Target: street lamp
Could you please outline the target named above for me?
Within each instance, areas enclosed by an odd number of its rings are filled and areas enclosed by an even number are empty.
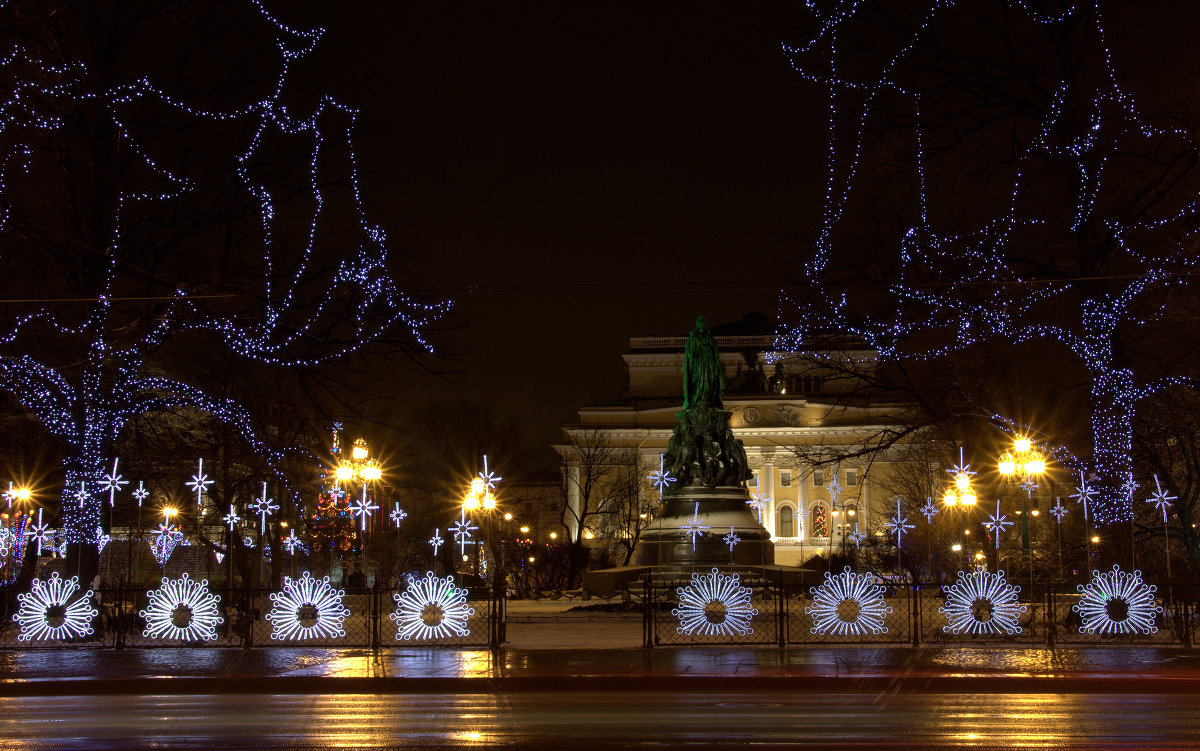
[[[998,459],[998,470],[1002,477],[1016,481],[1026,492],[1026,497],[1022,499],[1022,543],[1025,549],[1030,580],[1031,596],[1033,578],[1031,545],[1030,540],[1028,503],[1031,499],[1033,490],[1037,488],[1037,481],[1046,471],[1046,463],[1044,455],[1034,446],[1028,438],[1018,437],[1013,440],[1013,448],[1005,450]]]

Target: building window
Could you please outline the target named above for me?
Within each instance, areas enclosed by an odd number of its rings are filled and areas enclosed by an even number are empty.
[[[829,537],[829,521],[827,507],[822,503],[818,502],[812,506],[811,517],[811,532],[813,537]]]
[[[824,471],[823,469],[813,469],[813,486],[818,487],[825,485]]]
[[[846,487],[858,486],[858,469],[846,469]]]
[[[785,470],[780,472],[780,487],[791,487],[792,475],[791,471]]]
[[[794,528],[794,514],[790,507],[785,506],[780,508],[778,515],[778,532],[777,536],[788,538],[796,536]]]

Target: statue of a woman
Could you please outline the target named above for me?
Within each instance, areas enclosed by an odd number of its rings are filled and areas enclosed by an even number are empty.
[[[723,394],[725,383],[723,366],[720,359],[716,342],[708,328],[704,316],[698,316],[695,323],[695,329],[689,335],[685,348],[682,369],[684,393],[684,402],[683,407],[685,411],[694,406],[702,406],[719,409],[723,407]]]

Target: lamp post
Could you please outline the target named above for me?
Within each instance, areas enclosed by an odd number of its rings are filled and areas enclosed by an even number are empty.
[[[356,439],[352,445],[349,460],[344,460],[334,468],[335,486],[344,483],[348,486],[357,483],[361,488],[361,498],[353,504],[347,502],[353,514],[359,517],[360,525],[359,555],[364,557],[368,526],[368,520],[372,510],[377,510],[380,506],[371,504],[368,498],[368,484],[382,482],[382,468],[377,460],[370,458],[368,446],[362,437]]]
[[[1034,447],[1028,438],[1019,437],[1014,439],[1012,449],[1006,449],[998,458],[998,470],[1002,477],[1014,480],[1026,491],[1026,495],[1022,500],[1022,543],[1026,554],[1031,596],[1033,585],[1032,558],[1029,525],[1029,512],[1028,503],[1031,499],[1033,490],[1037,488],[1037,480],[1046,472],[1046,464],[1044,455]]]
[[[944,509],[951,511],[974,511],[977,506],[977,496],[972,486],[972,477],[976,475],[975,471],[970,470],[970,465],[965,462],[964,447],[960,445],[960,459],[958,464],[944,471],[951,476],[951,483],[943,493],[942,500]],[[961,551],[965,542],[959,543],[956,552]],[[964,537],[970,534],[969,529],[964,529]],[[971,524],[976,519],[972,513]],[[966,554],[963,554],[965,568]]]
[[[497,499],[493,493],[496,483],[503,479],[495,475],[488,470],[487,456],[483,455],[484,470],[472,479],[470,485],[464,496],[462,504],[464,524],[467,511],[482,510],[485,520],[485,533],[484,538],[490,545],[493,541],[493,532],[492,523],[497,504]],[[480,557],[482,553],[482,544],[485,540],[481,540],[476,543],[475,572],[478,576],[480,565]],[[498,555],[494,555],[496,567],[495,575],[497,582],[501,574],[501,567]]]

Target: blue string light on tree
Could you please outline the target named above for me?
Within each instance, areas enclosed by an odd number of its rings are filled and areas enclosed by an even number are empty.
[[[95,492],[106,470],[105,455],[131,420],[148,413],[205,412],[237,433],[283,484],[283,454],[264,439],[242,403],[222,398],[147,366],[147,356],[198,331],[216,335],[228,351],[243,359],[290,368],[310,367],[345,357],[382,338],[400,335],[418,348],[430,349],[423,332],[449,309],[446,303],[425,304],[401,292],[392,274],[386,232],[366,215],[354,149],[356,111],[324,95],[303,111],[290,93],[292,72],[313,51],[323,31],[291,29],[278,21],[256,0],[247,0],[242,9],[250,19],[224,24],[231,34],[269,34],[266,56],[230,65],[244,71],[264,62],[270,68],[253,71],[256,84],[215,90],[171,77],[174,71],[193,69],[197,52],[229,49],[228,40],[204,38],[204,47],[179,45],[182,63],[134,69],[145,56],[112,51],[122,70],[94,69],[87,22],[31,4],[28,18],[15,19],[16,40],[4,54],[6,81],[0,100],[0,230],[21,226],[47,229],[63,249],[82,248],[84,263],[63,262],[70,273],[48,287],[69,289],[74,298],[68,306],[56,300],[18,304],[0,335],[0,385],[65,447],[62,514],[68,542],[92,545],[101,507]],[[199,279],[188,278],[186,264],[205,237],[221,235],[221,221],[245,248],[261,247],[262,255],[213,277],[207,262]],[[65,175],[73,196],[95,189],[63,213],[89,215],[85,237],[63,235],[36,200]],[[119,141],[121,157],[113,168],[84,176],[70,171],[98,149]],[[160,34],[182,27],[169,9],[154,9],[167,15],[130,28]],[[285,155],[294,156],[298,183],[282,186],[267,165],[279,164]],[[35,358],[49,336],[57,338],[52,351],[68,351],[65,368]],[[185,151],[166,133],[197,139],[204,158],[181,159]],[[211,208],[214,185],[235,208],[226,216]],[[207,290],[225,278],[237,279],[229,289]],[[24,248],[8,244],[5,258],[17,258]],[[128,48],[136,53],[146,40],[134,38]],[[157,46],[171,51],[173,45],[155,38]]]
[[[933,360],[1000,341],[1018,344],[1049,342],[1074,358],[1085,373],[1092,453],[1085,468],[1095,474],[1097,494],[1088,513],[1097,524],[1131,521],[1133,419],[1139,402],[1169,386],[1186,383],[1190,374],[1142,373],[1125,345],[1133,333],[1157,323],[1176,290],[1193,281],[1200,263],[1189,241],[1200,206],[1192,162],[1200,151],[1193,129],[1178,126],[1173,107],[1144,107],[1122,83],[1118,54],[1109,46],[1103,0],[1080,0],[1051,13],[1023,0],[983,4],[953,1],[926,4],[911,14],[891,12],[887,2],[806,3],[815,23],[803,42],[783,46],[796,72],[828,94],[824,208],[812,255],[804,266],[804,297],[781,294],[777,350],[798,352],[819,331],[834,328],[860,340],[884,361]],[[889,226],[852,213],[886,190],[913,196]],[[870,245],[873,265],[884,265],[883,284],[843,283],[852,274],[859,279],[863,256],[855,250]],[[904,152],[903,168],[875,169],[899,150]],[[1024,57],[1031,48],[1044,52],[1032,67]],[[979,37],[958,34],[967,19]],[[870,243],[858,230],[871,226]]]

